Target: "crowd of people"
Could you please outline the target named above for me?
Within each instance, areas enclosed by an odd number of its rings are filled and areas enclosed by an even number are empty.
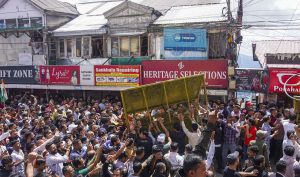
[[[296,122],[296,113],[290,105],[286,106],[264,103],[255,106],[248,102],[232,99],[225,103],[220,100],[211,101],[206,106],[196,101],[190,104],[176,104],[168,108],[163,107],[131,115],[127,118],[124,117],[122,103],[119,97],[112,97],[108,96],[102,99],[94,99],[90,97],[86,99],[65,98],[55,95],[48,101],[44,98],[26,93],[21,95],[11,95],[0,112],[0,177],[90,177],[94,176],[105,177],[201,177],[221,175],[225,177],[253,176],[264,177],[270,176],[291,177],[300,176],[300,165],[298,161],[300,156],[300,146],[298,140],[300,132]]]

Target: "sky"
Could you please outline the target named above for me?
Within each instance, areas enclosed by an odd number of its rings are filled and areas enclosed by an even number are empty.
[[[252,48],[251,46],[253,41],[262,40],[300,40],[300,0],[244,0],[244,14],[243,25],[255,25],[255,27],[251,27],[247,29],[242,29],[243,41],[240,51],[240,60],[248,60],[252,59]],[[265,24],[268,27],[262,28]],[[277,24],[281,27],[276,27]],[[231,1],[237,1],[233,0]],[[243,62],[248,63],[249,62]]]

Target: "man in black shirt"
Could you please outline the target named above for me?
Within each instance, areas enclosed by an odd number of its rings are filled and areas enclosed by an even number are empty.
[[[257,172],[256,170],[251,172],[237,172],[237,169],[239,165],[239,154],[238,152],[234,152],[234,153],[228,155],[226,159],[227,163],[227,165],[224,170],[224,174],[223,177],[236,177],[253,176],[257,176]]]

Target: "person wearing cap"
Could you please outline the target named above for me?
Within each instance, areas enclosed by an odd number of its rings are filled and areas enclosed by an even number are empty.
[[[234,153],[229,154],[226,159],[227,166],[225,167],[223,177],[231,177],[252,176],[256,176],[256,172],[255,171],[249,172],[238,172],[237,169],[239,165],[239,154],[238,152],[234,152]]]
[[[264,140],[265,140],[266,136],[267,136],[267,132],[266,131],[258,130],[256,133],[256,140],[249,141],[251,146],[256,145],[258,147],[259,151],[257,155],[263,155],[265,159],[266,170],[267,168],[270,172],[271,170],[271,168],[269,160],[269,150],[267,145]]]
[[[19,173],[21,175],[19,176],[25,177],[25,163],[24,165],[25,157],[23,151],[21,149],[21,145],[19,141],[17,140],[15,140],[11,142],[12,148],[13,146],[13,151],[11,155],[13,162],[15,165],[15,173]]]
[[[299,163],[294,156],[295,150],[296,149],[292,146],[286,146],[284,149],[284,156],[279,160],[281,160],[285,161],[287,165],[286,170],[285,176],[288,177],[294,177],[294,172],[293,168],[296,166],[300,165]]]

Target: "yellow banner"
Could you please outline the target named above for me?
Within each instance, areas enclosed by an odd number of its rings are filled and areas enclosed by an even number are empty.
[[[132,113],[149,110],[149,109],[157,107],[162,106],[183,102],[188,102],[189,104],[191,100],[198,99],[200,95],[201,89],[204,89],[204,85],[205,83],[203,74],[198,75],[167,81],[165,81],[153,84],[146,85],[122,91],[121,92],[122,98],[125,114]]]

